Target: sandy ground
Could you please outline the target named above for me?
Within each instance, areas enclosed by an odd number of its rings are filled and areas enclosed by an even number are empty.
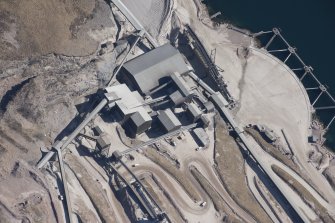
[[[25,2],[15,1],[1,1],[0,5],[3,27],[1,31],[2,40],[0,45],[2,50],[1,59],[17,58],[21,58],[47,54],[52,53],[67,55],[80,56],[92,54],[97,48],[99,40],[91,37],[88,31],[101,30],[105,28],[98,26],[104,18],[96,18],[95,15],[97,11],[101,12],[101,1],[94,1],[86,0],[74,1],[68,0],[62,1],[54,0],[50,1],[30,0]],[[107,26],[113,27],[115,25],[111,24]]]
[[[40,148],[49,147],[58,135],[69,123],[75,116],[77,112],[75,105],[86,101],[85,97],[96,91],[109,77],[115,66],[113,62],[117,61],[118,44],[113,45],[109,44],[103,53],[98,53],[101,44],[109,41],[116,42],[118,29],[108,4],[102,0],[94,1],[43,1],[33,0],[24,2],[14,1],[0,1],[0,22],[0,101],[0,158],[1,210],[10,210],[1,212],[13,219],[27,219],[32,222],[52,222],[56,221],[49,210],[52,204],[48,199],[48,192],[52,193],[53,199],[58,200],[57,196],[47,185],[44,189],[35,184],[32,174],[24,174],[19,177],[14,175],[17,162],[26,162],[31,168],[41,157]],[[19,212],[13,208],[15,203],[21,203],[35,192],[40,193],[42,201],[35,206],[50,213],[37,221],[35,217],[36,208],[32,209],[29,205],[25,207],[20,207],[23,211]],[[31,187],[22,188],[8,186],[14,183],[18,185],[31,185]],[[23,193],[21,198],[8,194],[4,188],[12,193]],[[62,208],[55,210],[61,216]],[[106,71],[106,66],[111,69]],[[61,217],[57,222],[62,222]]]
[[[172,9],[174,2],[173,0],[145,0],[141,1],[123,0],[123,4],[130,10],[141,23],[144,27],[155,39],[159,39],[159,35],[165,36],[165,29],[168,24],[167,20],[170,20]]]
[[[33,222],[63,222],[63,205],[57,198],[59,192],[54,185],[62,186],[52,177],[48,176],[47,180],[37,171],[32,168],[41,155],[39,149],[49,147],[60,132],[67,126],[61,135],[66,135],[77,122],[68,123],[78,114],[88,108],[92,100],[86,103],[91,94],[108,81],[116,65],[122,58],[129,43],[116,41],[121,38],[126,38],[134,30],[121,13],[112,5],[113,14],[109,5],[103,0],[53,1],[30,0],[23,2],[5,0],[0,2],[0,97],[0,218],[4,218],[11,222],[18,222],[26,220]],[[195,0],[145,0],[137,1],[123,0],[126,5],[154,38],[160,43],[176,40],[182,25],[189,24],[203,42],[208,52],[216,47],[216,64],[225,70],[223,75],[228,84],[228,90],[239,103],[234,111],[235,119],[242,127],[248,124],[265,124],[281,136],[281,129],[285,129],[293,148],[296,157],[302,169],[329,201],[328,203],[304,180],[293,171],[268,155],[250,138],[248,138],[269,168],[274,163],[281,167],[310,191],[313,196],[333,214],[335,199],[334,191],[323,176],[309,163],[307,154],[312,150],[307,141],[311,119],[310,103],[304,90],[293,73],[278,60],[264,51],[255,47],[253,40],[249,37],[227,28],[226,24],[214,28],[201,4]],[[234,201],[220,181],[214,169],[214,127],[210,126],[207,130],[211,140],[209,147],[205,150],[195,151],[198,146],[189,133],[185,133],[184,138],[174,147],[164,140],[160,141],[180,163],[180,171],[193,185],[206,205],[202,207],[191,199],[175,178],[140,153],[133,153],[135,160],[126,162],[130,165],[137,163],[141,165],[132,168],[137,175],[148,174],[157,178],[166,192],[175,198],[175,204],[184,217],[190,222],[221,222],[225,214],[238,221],[255,222],[254,218]],[[94,147],[94,143],[82,138],[80,147],[71,146],[72,154],[65,157],[74,211],[84,223],[106,221],[131,222],[110,186],[110,180],[103,169],[84,151],[86,147]],[[224,210],[215,210],[212,200],[189,171],[190,166],[196,167],[202,175],[219,194],[224,203]],[[109,135],[113,149],[125,150],[127,147],[116,132],[116,124],[99,117],[95,120]],[[275,183],[279,184],[312,220],[318,219],[316,213],[285,183],[274,175]],[[250,190],[272,219],[276,219],[267,202],[257,191],[256,184],[252,184]],[[248,47],[249,51],[243,58],[236,53],[244,47]],[[148,187],[159,193],[158,185],[148,180]],[[249,184],[255,179],[255,173],[247,169]],[[171,204],[164,207],[168,213],[178,213]],[[131,58],[143,52],[143,48],[133,51]],[[140,140],[148,140],[148,136],[142,135]],[[165,202],[169,202],[166,196],[161,194]],[[21,196],[14,196],[19,192]]]
[[[24,161],[18,161],[10,176],[7,176],[5,180],[0,180],[0,205],[1,213],[6,214],[0,216],[1,221],[6,220],[9,222],[20,222],[24,221],[37,222],[57,222],[61,221],[60,217],[57,213],[61,213],[61,206],[56,203],[53,204],[55,197],[49,191],[49,184],[44,180],[44,176],[32,168]]]
[[[253,48],[253,41],[248,37],[243,37],[236,41],[234,31],[228,30],[224,25],[215,30],[209,26],[197,20],[193,19],[196,15],[195,12],[201,13],[192,1],[178,1],[177,13],[182,22],[189,23],[196,32],[208,51],[215,48],[217,49],[216,63],[225,69],[223,76],[228,82],[228,87],[234,98],[239,100],[240,106],[237,111],[236,120],[243,126],[252,123],[264,123],[280,135],[280,129],[284,128],[293,144],[294,153],[306,172],[321,191],[330,196],[330,202],[333,203],[334,193],[324,176],[319,173],[313,166],[308,163],[308,153],[312,149],[307,141],[309,134],[309,129],[311,122],[311,109],[310,104],[305,92],[295,76],[285,65],[275,58],[264,51]],[[236,54],[237,49],[242,46],[249,47],[249,57],[240,59]]]

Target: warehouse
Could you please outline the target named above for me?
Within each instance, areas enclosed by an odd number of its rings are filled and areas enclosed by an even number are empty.
[[[137,112],[130,116],[130,118],[125,122],[124,127],[126,129],[126,133],[130,136],[133,137],[144,132],[151,127],[152,118],[146,113],[142,111],[143,112]]]
[[[182,56],[179,51],[169,44],[166,44],[149,52],[139,56],[131,60],[124,64],[122,74],[119,78],[120,80],[130,86],[134,89],[139,90],[143,94],[149,94],[150,90],[151,90],[158,86],[167,82],[169,78],[164,78],[169,76],[175,72],[182,74],[188,72],[189,69]]]
[[[158,115],[158,119],[166,132],[170,132],[178,129],[181,127],[181,123],[180,122],[173,112],[172,113],[171,109],[167,109],[159,112],[161,113]]]

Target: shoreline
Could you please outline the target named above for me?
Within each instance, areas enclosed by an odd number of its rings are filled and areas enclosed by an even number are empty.
[[[335,156],[335,143],[333,143],[329,140],[332,138],[329,134],[333,132],[335,128],[334,126],[329,128],[330,129],[325,130],[326,124],[325,115],[320,114],[320,112],[316,113],[317,112],[313,113],[313,118],[312,121],[316,121],[322,125],[323,131],[323,137],[325,140],[322,144],[322,146],[334,156]],[[231,28],[246,35],[250,35],[257,34],[257,32],[255,33],[250,30],[250,29],[243,27],[237,25],[228,20],[221,18],[215,17],[217,18],[215,18],[211,20],[214,24],[216,23],[219,25],[217,26],[224,25],[228,27],[231,26]],[[211,13],[215,14],[215,13],[220,11],[218,10],[216,11],[210,4],[210,3],[201,2],[200,4],[204,6],[203,7],[207,13],[207,19],[210,19]],[[261,45],[264,45],[261,40],[257,37],[255,37],[255,41]],[[223,11],[222,13],[219,17],[225,16],[224,15]],[[325,81],[324,80],[324,85],[327,86],[327,82]],[[274,56],[280,60],[282,60],[280,58],[274,55],[272,56]],[[256,46],[260,49],[262,47]],[[308,96],[308,92],[306,91],[306,92]],[[322,100],[325,101],[325,99]],[[315,115],[316,118],[314,118]]]
[[[253,38],[253,42],[254,46],[258,49],[262,48],[264,44],[262,42],[257,36],[255,37],[254,38],[253,35],[258,33],[254,33],[250,30],[246,28],[240,27],[235,24],[229,22],[226,22],[223,18],[219,19],[219,18],[210,19],[211,14],[210,14],[212,9],[214,13],[214,10],[210,5],[203,2],[200,2],[202,9],[198,9],[201,10],[205,10],[206,20],[210,20],[214,25],[217,24],[217,26],[224,26],[229,29],[242,33],[243,35],[247,35]],[[311,112],[311,118],[310,122],[311,126],[314,121],[315,121],[320,124],[321,124],[322,132],[323,132],[322,137],[324,140],[320,147],[324,148],[325,152],[329,152],[333,158],[334,160],[335,156],[335,148],[332,148],[332,144],[327,143],[328,139],[327,134],[329,133],[330,129],[325,129],[326,124],[325,123],[317,112],[315,111],[316,112]],[[310,106],[312,106],[310,100],[308,93],[305,87],[301,81],[299,81],[301,85],[302,85],[310,103]],[[270,54],[281,62],[283,63],[283,61],[278,57],[270,53],[268,54]],[[297,78],[298,78],[296,74],[289,66],[285,64],[290,70],[290,72],[294,73],[296,77]],[[208,25],[202,20],[201,21],[206,25]],[[215,27],[212,26],[211,29],[212,27],[215,31]],[[198,2],[197,0],[194,0],[194,2]]]
[[[77,33],[86,33],[99,43],[95,55],[80,57],[69,57],[53,54],[15,62],[12,66],[7,65],[3,75],[13,75],[3,82],[8,89],[15,88],[16,84],[29,75],[36,75],[12,97],[1,123],[4,137],[0,136],[0,188],[6,188],[0,201],[0,220],[3,215],[1,205],[13,213],[12,220],[27,216],[28,221],[35,221],[35,215],[44,221],[49,222],[75,218],[79,221],[111,221],[124,222],[159,221],[164,218],[166,222],[202,222],[243,221],[252,223],[318,221],[321,217],[330,215],[335,221],[335,154],[326,147],[313,145],[309,140],[311,135],[319,136],[317,120],[311,104],[319,107],[310,96],[295,66],[283,59],[287,52],[279,56],[272,51],[275,46],[263,47],[261,43],[268,36],[255,34],[250,31],[228,23],[219,23],[211,20],[208,6],[201,0],[179,0],[147,1],[120,0],[98,1],[102,4],[94,14],[97,21],[88,19],[86,28]],[[193,165],[198,170],[201,181],[189,171]],[[285,180],[274,169],[276,168],[286,175]],[[58,150],[58,159],[49,159]],[[78,170],[63,169],[63,164]],[[38,209],[45,210],[43,220]],[[228,9],[229,3],[225,3],[223,10]],[[321,210],[313,204],[320,204]],[[69,176],[63,171],[71,171]],[[173,121],[172,128],[167,127]],[[26,181],[30,187],[24,187]],[[21,209],[21,203],[27,205]],[[17,64],[16,69],[9,69]]]
[[[300,163],[303,163],[306,170],[313,169],[313,172],[316,171],[320,173],[319,178],[325,178],[329,179],[329,171],[334,165],[335,155],[333,150],[329,147],[324,144],[323,146],[317,146],[307,142],[308,135],[303,132],[310,131],[313,120],[315,123],[315,115],[311,113],[309,122],[305,129],[300,133],[305,136],[301,139],[294,137],[292,139],[295,143],[294,147],[295,147],[296,152],[300,153],[299,157]],[[212,30],[215,35],[219,35],[216,40],[208,39],[209,40],[204,39],[205,33],[201,30],[200,26],[195,28],[198,32],[197,31],[198,36],[207,49],[207,50],[216,47],[215,45],[209,43],[211,40],[216,41],[220,38],[222,33],[229,32],[227,29],[228,24],[220,24],[216,26],[214,22],[210,20],[208,11],[206,5],[200,3],[202,7],[196,7],[203,11],[196,13],[201,15],[200,22]],[[307,91],[301,82],[298,82],[299,85],[306,96],[308,101],[308,108],[311,104]],[[290,73],[293,73],[296,80],[298,78],[296,74],[289,66],[285,64],[285,67],[289,68]],[[284,62],[276,56],[268,53],[282,64]],[[255,41],[250,40],[248,46],[254,46]],[[220,60],[217,64],[223,68],[226,69],[225,65],[220,64]],[[315,160],[313,159],[318,156],[322,156],[321,160]],[[238,48],[238,46],[243,47],[243,44],[235,44]],[[321,173],[321,172],[328,171],[326,175],[322,174]],[[296,142],[302,142],[300,147]],[[197,26],[195,21],[192,27]],[[221,55],[216,57],[218,61]],[[251,32],[247,30],[247,35]],[[207,15],[206,19],[203,15]],[[228,90],[230,85],[228,82]],[[311,165],[306,163],[314,163]],[[224,51],[224,48],[219,49]],[[225,73],[223,78],[226,78]],[[195,2],[198,0],[192,0]],[[221,42],[222,45],[225,42]],[[258,45],[257,48],[261,48]],[[234,72],[238,72],[236,69]],[[209,33],[206,35],[210,35]]]

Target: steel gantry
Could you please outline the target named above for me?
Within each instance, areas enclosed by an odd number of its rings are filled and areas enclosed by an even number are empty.
[[[298,60],[302,67],[294,68],[290,68],[297,76],[307,92],[312,91],[317,91],[319,92],[316,98],[312,100],[310,97],[311,104],[315,111],[322,110],[335,110],[335,100],[334,98],[327,89],[327,87],[321,83],[313,73],[313,68],[305,63],[297,53],[297,49],[289,44],[287,40],[283,36],[279,28],[274,28],[270,31],[262,31],[254,34],[253,37],[256,37],[262,35],[271,33],[273,34],[270,39],[263,48],[269,53],[283,52],[287,52],[289,53],[283,61],[283,63],[287,65],[287,62],[291,56],[295,56]],[[268,50],[269,46],[271,45],[275,38],[279,38],[285,45],[287,47],[281,49]],[[316,106],[317,100],[318,102],[322,95],[326,95],[330,100],[331,104],[327,106]],[[307,75],[309,75],[315,83],[317,85],[314,87],[306,87],[302,82]],[[328,130],[331,125],[335,119],[335,111],[334,114],[329,122],[325,124],[325,131]],[[298,76],[295,71],[305,71],[300,78]]]

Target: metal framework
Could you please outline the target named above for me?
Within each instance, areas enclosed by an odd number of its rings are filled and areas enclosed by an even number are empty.
[[[212,50],[210,54],[208,53],[203,45],[197,36],[194,32],[188,24],[185,31],[190,42],[194,47],[195,51],[202,62],[207,69],[210,75],[217,85],[221,94],[226,98],[229,103],[234,103],[235,101],[232,96],[227,89],[226,84],[223,78],[219,71],[223,72],[223,69],[219,68],[215,63],[215,61],[216,49]]]
[[[308,75],[312,78],[316,85],[315,87],[305,87],[306,91],[318,91],[319,93],[317,97],[311,103],[312,107],[317,111],[322,110],[335,110],[335,100],[333,96],[328,91],[326,86],[321,83],[313,73],[313,68],[305,63],[297,53],[297,49],[289,44],[282,34],[279,28],[274,28],[270,31],[262,31],[253,35],[254,38],[261,35],[266,34],[272,33],[273,34],[269,41],[268,41],[264,47],[265,50],[270,53],[281,52],[288,52],[288,54],[283,61],[287,66],[286,62],[287,62],[291,56],[295,56],[301,64],[301,67],[295,68],[291,68],[300,80],[302,84],[303,79]],[[282,49],[268,50],[269,47],[275,38],[279,38],[286,46],[286,48]],[[331,100],[331,104],[328,106],[315,106],[315,105],[322,95],[326,95]],[[325,131],[327,131],[335,119],[335,112],[330,121],[325,125]],[[304,71],[303,75],[299,78],[295,71]]]

